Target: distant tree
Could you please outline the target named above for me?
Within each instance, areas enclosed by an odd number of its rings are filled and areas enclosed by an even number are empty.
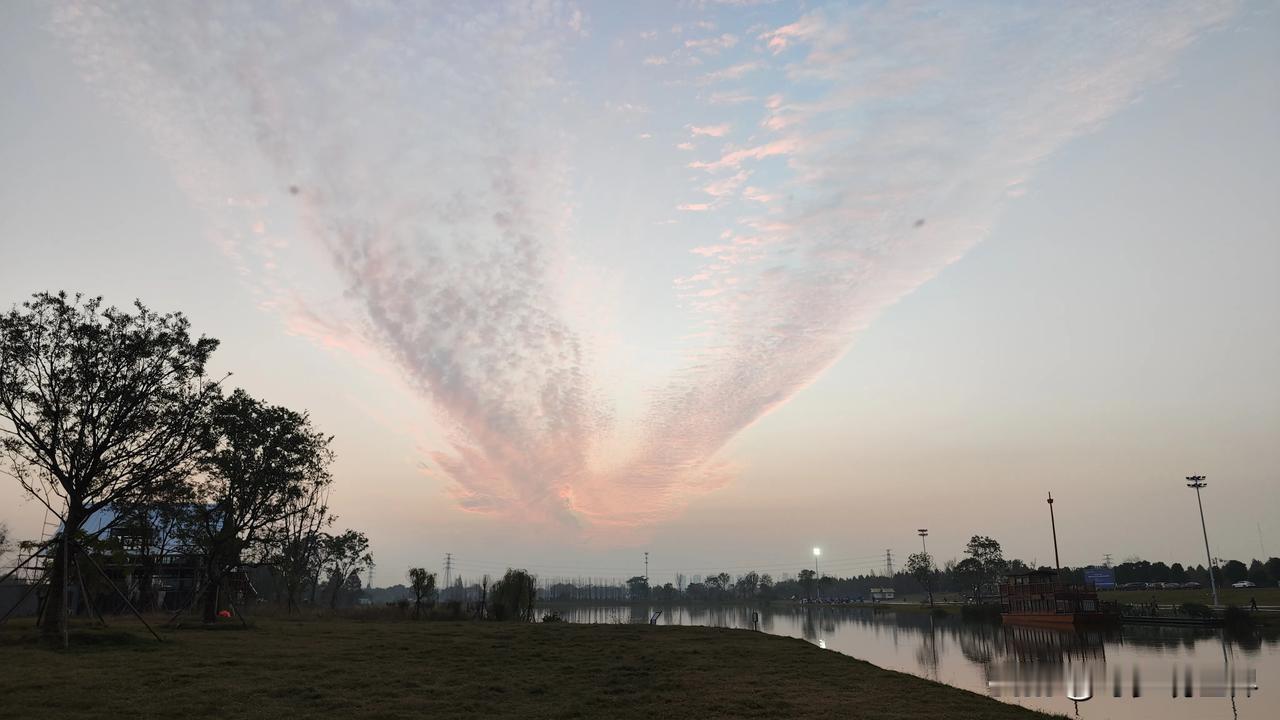
[[[906,567],[907,573],[913,577],[928,593],[930,606],[934,606],[933,591],[933,580],[935,571],[932,557],[924,552],[910,554],[908,558]]]
[[[628,587],[630,600],[633,602],[641,602],[648,599],[650,589],[648,579],[643,576],[635,576],[630,578],[626,581]]]
[[[423,568],[413,568],[408,571],[408,576],[414,596],[415,617],[419,617],[424,604],[435,592],[436,574],[428,572]]]
[[[706,602],[708,599],[708,588],[703,582],[690,582],[685,588],[684,594],[687,600],[691,602]]]
[[[814,595],[816,576],[816,572],[807,568],[799,571],[799,582],[807,599],[812,599]]]
[[[207,440],[207,411],[217,396],[216,385],[205,378],[205,365],[219,343],[211,338],[191,339],[188,320],[180,313],[158,314],[135,302],[135,313],[102,307],[102,298],[40,293],[0,317],[0,450],[6,470],[30,494],[63,520],[63,537],[74,537],[89,517],[108,506],[129,507],[144,504],[168,487],[183,482]],[[69,576],[60,553],[54,553],[44,616],[46,634],[60,635],[67,620],[62,601]]]
[[[1247,579],[1248,575],[1248,567],[1242,562],[1238,560],[1228,560],[1225,564],[1221,566],[1222,575],[1226,583],[1235,583]]]
[[[336,608],[341,593],[349,577],[353,574],[357,575],[374,561],[369,551],[369,542],[366,534],[353,530],[348,530],[340,535],[325,535],[321,541],[321,565],[330,585],[330,608]]]
[[[1170,567],[1169,572],[1172,581],[1181,583],[1187,581],[1187,572],[1181,563],[1174,562]]]
[[[981,586],[984,580],[985,574],[982,564],[979,560],[969,557],[955,564],[953,572],[957,584],[968,592],[972,592],[975,600],[981,598]]]
[[[0,558],[3,558],[10,550],[9,530],[6,524],[0,521]]]
[[[748,600],[754,598],[758,592],[760,581],[760,577],[758,573],[752,571],[739,577],[734,584],[735,592],[740,599]]]
[[[522,569],[508,569],[502,579],[493,584],[489,591],[489,607],[494,618],[498,620],[514,620],[524,622],[531,622],[533,618],[533,608],[536,597],[536,583],[534,577]]]
[[[1272,584],[1280,583],[1280,558],[1272,557],[1267,560],[1264,564],[1264,567]]]
[[[716,574],[709,574],[704,581],[707,588],[708,599],[712,601],[722,601],[730,590],[731,577],[728,573],[723,572]]]
[[[761,575],[759,579],[758,592],[759,596],[763,599],[769,600],[773,599],[775,592],[775,584],[771,575],[766,573]]]
[[[287,609],[291,613],[298,609],[304,588],[310,583],[313,592],[312,601],[323,569],[323,541],[327,537],[325,530],[335,519],[329,514],[325,498],[328,487],[313,483],[308,494],[293,499],[282,521],[271,528],[271,536],[266,542],[271,551],[269,562],[282,579]]]
[[[1002,554],[1002,550],[998,541],[986,536],[974,535],[967,544],[965,552],[971,559],[976,560],[981,568],[981,576],[980,585],[991,585],[999,581],[1006,571],[1007,566]]]
[[[1257,559],[1253,559],[1249,567],[1248,572],[1247,579],[1253,582],[1260,587],[1266,587],[1273,584],[1270,580],[1269,576],[1263,563]]]

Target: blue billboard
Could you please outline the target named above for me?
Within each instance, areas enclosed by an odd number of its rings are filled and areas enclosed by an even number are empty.
[[[1083,574],[1085,582],[1092,585],[1097,589],[1101,590],[1114,589],[1115,583],[1114,572],[1112,568],[1104,567],[1088,567],[1083,570]]]

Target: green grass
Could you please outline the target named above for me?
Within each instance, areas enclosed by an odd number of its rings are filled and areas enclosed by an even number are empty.
[[[249,631],[228,623],[218,630],[187,629],[166,633],[163,645],[150,639],[121,618],[109,629],[80,629],[73,633],[71,651],[51,649],[38,639],[29,621],[0,627],[0,654],[7,668],[0,676],[0,718],[57,717],[218,718],[347,717],[370,718],[469,717],[580,718],[730,717],[911,719],[916,718],[1030,719],[1049,716],[969,692],[885,669],[798,640],[742,630],[665,626],[363,621],[347,619],[262,619]]]
[[[1209,588],[1199,590],[1179,589],[1175,590],[1099,591],[1099,600],[1135,604],[1151,603],[1153,598],[1161,605],[1190,603],[1213,604],[1213,595]],[[1237,605],[1245,608],[1249,607],[1250,599],[1254,598],[1260,606],[1280,606],[1280,588],[1265,588],[1237,589],[1228,587],[1218,589],[1220,602],[1225,605]]]

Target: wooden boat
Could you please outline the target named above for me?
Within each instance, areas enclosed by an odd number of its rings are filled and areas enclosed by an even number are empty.
[[[1059,582],[1057,571],[1048,569],[1009,574],[1000,586],[1001,618],[1006,623],[1067,628],[1113,622],[1116,618],[1114,613],[1108,612],[1099,601],[1095,590],[1089,586],[1070,585]]]

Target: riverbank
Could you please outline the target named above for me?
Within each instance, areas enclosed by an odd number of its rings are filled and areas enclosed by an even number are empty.
[[[109,629],[81,629],[73,636],[71,652],[53,651],[37,641],[29,622],[0,626],[0,653],[17,672],[0,673],[0,718],[165,716],[261,718],[302,717],[405,718],[413,717],[646,718],[653,716],[899,719],[953,717],[998,720],[1045,718],[1050,716],[903,673],[886,670],[800,640],[741,630],[665,626],[362,621],[338,619],[262,620],[250,631],[228,624],[217,630],[190,629],[167,633],[159,644],[121,618]]]

